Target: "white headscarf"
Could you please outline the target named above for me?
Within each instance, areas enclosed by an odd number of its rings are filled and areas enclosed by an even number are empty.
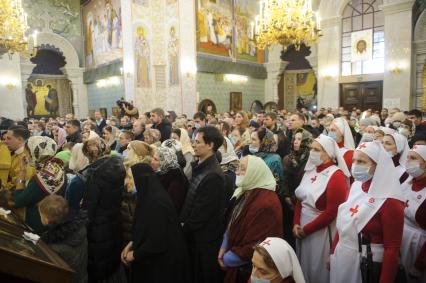
[[[94,131],[90,131],[89,133],[88,140],[95,139],[95,138],[99,138],[99,135]]]
[[[406,137],[398,133],[394,133],[390,135],[393,137],[393,138],[395,142],[397,150],[397,153],[400,154],[399,162],[400,164],[401,165],[405,167],[405,166],[407,159],[408,152],[410,148],[409,149],[408,141]]]
[[[335,119],[334,119],[333,123],[335,124],[343,136],[344,143],[344,147],[347,149],[355,149],[355,144],[351,130],[349,125],[347,121],[343,117],[339,117]]]
[[[331,159],[336,161],[337,162],[337,166],[341,169],[345,176],[350,177],[351,175],[349,170],[338,146],[336,142],[331,138],[325,135],[321,134],[320,136],[315,139],[323,148]],[[309,171],[315,169],[316,167],[311,161],[309,158],[305,167],[305,171]]]
[[[409,151],[413,151],[417,153],[426,161],[426,145],[414,145],[412,149]]]
[[[88,165],[89,165],[89,160],[84,154],[82,150],[83,148],[83,143],[78,143],[73,146],[73,147],[71,151],[71,155],[69,163],[69,169],[74,170],[72,171],[77,172],[83,169]]]
[[[301,267],[297,257],[292,247],[284,240],[280,238],[268,237],[260,244],[268,253],[272,259],[279,272],[281,277],[284,279],[291,275],[296,283],[305,283],[305,281]]]
[[[365,143],[361,143],[356,150],[360,151],[366,154],[371,159],[376,163],[376,167],[371,183],[369,191],[370,195],[376,198],[392,198],[400,200],[405,201],[404,197],[403,197],[398,175],[395,167],[393,162],[391,158],[387,153],[380,142],[367,142]]]
[[[219,148],[220,153],[221,151],[222,158],[221,165],[227,164],[235,160],[238,160],[238,156],[236,154],[234,150],[234,147],[231,142],[227,137],[225,137],[226,147],[226,151],[223,151],[222,148],[223,147]]]
[[[189,152],[190,153],[194,156],[194,152],[193,147],[192,147],[190,138],[186,129],[180,128],[181,133],[180,138],[180,142],[182,146],[182,153],[185,154]]]
[[[396,132],[395,130],[388,127],[380,127],[380,131],[381,130],[385,133],[383,134],[388,134],[390,135]]]

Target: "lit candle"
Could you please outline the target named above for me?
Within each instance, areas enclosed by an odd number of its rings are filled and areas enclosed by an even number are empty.
[[[253,40],[255,32],[254,26],[254,22],[251,22],[251,37]]]
[[[316,12],[316,26],[319,31],[320,29],[320,17],[318,12]]]

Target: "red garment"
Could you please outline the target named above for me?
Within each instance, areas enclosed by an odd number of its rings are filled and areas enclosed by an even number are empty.
[[[352,164],[352,159],[354,154],[354,150],[350,149],[348,149],[343,156],[344,159],[347,166],[350,172]],[[342,140],[341,142],[337,143],[340,149],[344,147],[344,141]]]
[[[296,283],[293,278],[294,277],[290,276],[286,278],[281,281],[281,283]],[[247,283],[251,283],[251,279],[249,279]]]
[[[303,229],[306,235],[309,235],[329,225],[336,218],[339,205],[345,201],[348,195],[349,190],[346,177],[340,169],[331,176],[328,183],[325,191],[316,201],[315,205],[318,210],[322,211],[320,215],[314,220],[304,226]],[[294,224],[300,224],[301,207],[301,203],[298,201],[296,204],[295,211]],[[330,162],[321,165],[315,170],[319,173],[334,164]]]
[[[243,260],[247,262],[251,261],[253,254],[253,247],[258,243],[268,237],[282,237],[283,233],[283,219],[281,203],[276,193],[272,191],[263,189],[253,189],[248,195],[245,203],[239,215],[231,225],[228,232],[229,242],[228,241],[229,249],[237,255]],[[235,282],[237,273],[237,268],[229,268],[226,273],[224,282]]]
[[[426,201],[423,201],[416,212],[415,219],[418,224],[421,228],[421,229],[426,230]],[[416,260],[414,266],[419,270],[426,270],[426,241],[423,245],[421,250],[419,254],[417,255]],[[421,179],[423,180],[419,180],[413,179],[412,186],[412,190],[416,192],[418,192],[424,189],[426,189],[426,178]]]

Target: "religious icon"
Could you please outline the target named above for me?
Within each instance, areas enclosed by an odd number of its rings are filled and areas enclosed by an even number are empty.
[[[372,45],[373,47],[372,38],[373,34],[371,29],[367,30],[363,30],[355,32],[352,32],[351,37],[351,60],[352,62],[372,60]]]
[[[135,52],[136,54],[136,75],[137,87],[150,87],[150,49],[148,41],[146,38],[146,33],[144,27],[140,26],[136,30]]]
[[[37,103],[36,91],[33,91],[31,82],[30,84],[29,82],[25,91],[27,106],[27,116],[29,117],[34,115],[34,111]]]
[[[359,40],[357,43],[356,48],[358,53],[362,54],[362,53],[366,52],[367,46],[367,44],[365,40]]]
[[[51,116],[56,116],[59,108],[58,97],[58,95],[57,90],[50,85],[45,86],[48,88],[48,93],[45,99],[45,107]]]
[[[174,26],[173,25],[170,29],[170,38],[168,46],[169,60],[169,82],[171,86],[174,85],[178,85],[179,83],[179,59],[178,61],[179,53],[179,41],[176,35],[176,31]]]

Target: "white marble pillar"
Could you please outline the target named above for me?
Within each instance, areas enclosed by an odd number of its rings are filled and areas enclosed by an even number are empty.
[[[125,99],[129,101],[135,101],[135,87],[134,68],[135,70],[133,35],[134,35],[132,21],[132,1],[126,0],[121,0],[122,25],[123,35],[122,39],[123,43],[123,76],[125,92]]]
[[[383,92],[383,106],[386,107],[389,105],[398,105],[398,100],[400,109],[407,110],[410,106],[411,81],[412,39],[412,7],[415,0],[407,0],[393,1],[387,0],[382,7],[385,17],[385,66]],[[401,72],[393,72],[398,68]]]
[[[282,45],[277,45],[269,50],[268,58],[268,62],[263,64],[266,69],[267,73],[267,78],[265,81],[265,98],[264,103],[272,101],[278,103],[278,84],[280,80],[280,77],[283,73],[288,63],[281,60],[280,55],[281,57]]]
[[[20,55],[16,53],[10,59],[8,54],[4,54],[0,60],[0,116],[5,117],[12,119],[21,119],[26,117],[26,105],[24,89],[22,84],[20,62]]]

